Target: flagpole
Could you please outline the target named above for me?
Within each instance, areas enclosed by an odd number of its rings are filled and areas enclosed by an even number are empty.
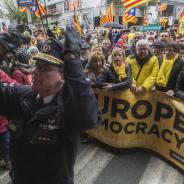
[[[44,24],[42,15],[40,14],[42,13],[39,14],[42,25],[45,36],[46,34],[46,32]],[[38,7],[39,13],[40,11],[40,6],[39,8],[38,0],[35,0],[36,4],[36,6]]]
[[[33,28],[32,19],[31,12],[29,8],[27,8],[27,14],[28,26],[31,31],[32,32],[33,32]]]
[[[158,26],[160,23],[160,9],[159,11],[160,4],[160,0],[157,0],[157,4],[158,14],[157,20],[158,22]]]
[[[48,14],[46,1],[44,0],[44,4],[46,12],[46,23],[48,27],[48,19],[47,14]]]

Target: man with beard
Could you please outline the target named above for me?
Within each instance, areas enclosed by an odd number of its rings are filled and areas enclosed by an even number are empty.
[[[127,58],[127,62],[131,65],[132,71],[133,84],[132,84],[131,88],[132,92],[138,95],[139,95],[143,94],[151,89],[155,84],[159,69],[159,63],[157,57],[152,55],[149,50],[149,44],[147,40],[139,40],[136,44],[136,51],[135,55],[132,55]]]
[[[164,42],[165,43],[169,42],[170,40],[170,33],[168,31],[164,30],[165,31],[161,31],[160,34],[160,41]]]
[[[177,41],[180,46],[184,46],[184,35],[181,35],[177,37]]]
[[[13,175],[14,177],[13,184],[74,184],[74,164],[76,159],[78,139],[83,131],[87,129],[93,128],[98,126],[100,122],[100,115],[97,101],[89,82],[86,79],[80,59],[81,40],[80,35],[73,30],[67,29],[65,35],[65,44],[64,48],[56,39],[50,38],[44,43],[42,52],[34,57],[36,63],[32,75],[32,86],[16,86],[0,84],[0,114],[8,116],[13,121],[10,125],[11,132],[11,158],[13,169]]]

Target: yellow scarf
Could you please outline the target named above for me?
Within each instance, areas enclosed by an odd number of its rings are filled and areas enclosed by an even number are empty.
[[[164,56],[164,59],[161,65],[158,75],[156,82],[156,85],[162,87],[166,87],[167,84],[169,79],[170,75],[173,65],[178,58],[179,55],[177,54],[173,59],[167,60]]]
[[[119,79],[120,81],[126,78],[125,66],[125,62],[124,64],[123,62],[121,66],[117,66],[113,61],[113,67],[115,72],[119,77]]]

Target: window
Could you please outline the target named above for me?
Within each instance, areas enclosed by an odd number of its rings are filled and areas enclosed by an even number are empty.
[[[69,10],[69,0],[65,0],[64,3],[64,9],[65,11]]]

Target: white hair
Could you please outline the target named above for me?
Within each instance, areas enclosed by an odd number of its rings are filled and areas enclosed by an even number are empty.
[[[149,44],[148,40],[144,39],[140,40],[136,43],[136,49],[141,47],[142,46],[148,46],[149,48]]]

